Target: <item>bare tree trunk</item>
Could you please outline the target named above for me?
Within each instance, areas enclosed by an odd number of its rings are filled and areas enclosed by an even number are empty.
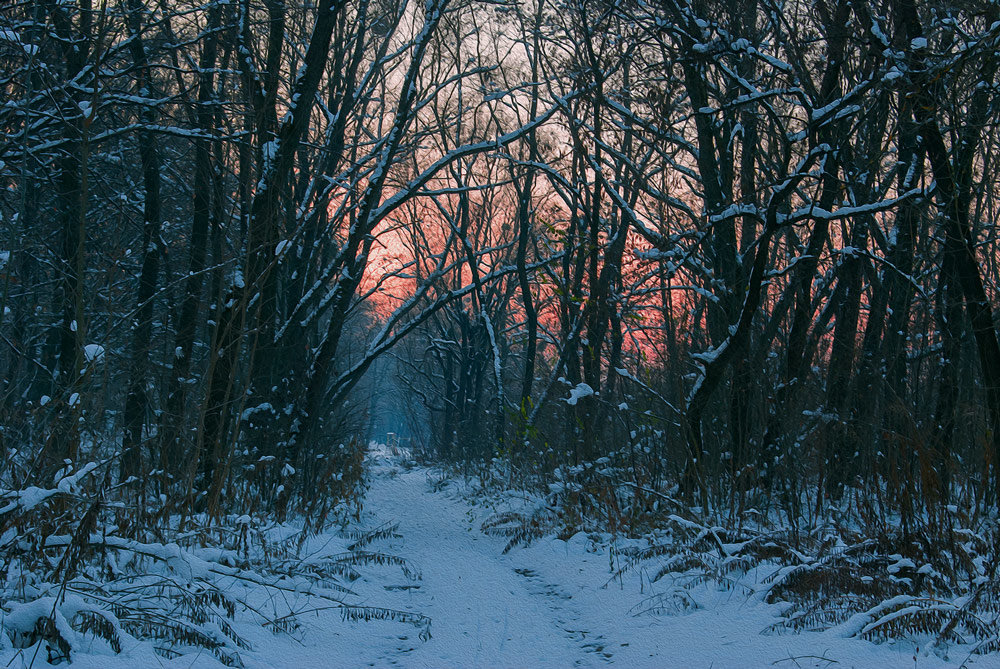
[[[143,426],[148,411],[147,378],[154,311],[153,298],[156,291],[161,253],[161,166],[157,139],[151,131],[143,131],[139,137],[138,147],[142,169],[144,194],[142,263],[137,296],[136,316],[132,326],[131,367],[124,412],[124,426],[122,440],[121,480],[138,475],[141,470],[141,450]],[[141,19],[143,7],[137,0],[130,0],[128,21],[131,38],[130,49],[142,90],[151,98],[152,87]],[[148,106],[141,115],[145,124],[152,125],[156,117],[155,111]]]
[[[66,141],[62,156],[57,161],[57,190],[61,213],[61,238],[57,286],[57,299],[62,316],[58,327],[57,388],[58,392],[56,426],[48,435],[41,461],[42,475],[46,477],[65,460],[76,460],[79,444],[79,425],[78,416],[82,390],[83,350],[87,325],[84,308],[84,288],[86,221],[88,206],[88,179],[89,129],[94,111],[90,101],[71,97],[63,102],[62,113],[65,123],[64,136]],[[81,75],[87,63],[92,45],[92,9],[88,0],[80,3],[78,26],[73,26],[71,17],[56,2],[48,2],[49,15],[60,39],[67,67],[67,80],[72,80]]]
[[[945,255],[952,262],[956,278],[961,288],[976,344],[986,399],[987,421],[987,461],[992,463],[994,483],[993,498],[1000,496],[1000,346],[991,305],[984,286],[969,217],[973,185],[973,157],[981,139],[983,115],[988,107],[985,88],[978,87],[969,106],[971,116],[958,132],[958,146],[952,147],[954,159],[950,156],[936,114],[938,106],[926,70],[917,70],[916,75],[916,102],[914,109],[920,136],[937,185],[937,193],[945,223]],[[907,36],[911,44],[924,35],[913,0],[900,0],[900,10],[906,19]],[[986,80],[992,80],[996,72],[996,60],[992,59],[989,71],[981,73]],[[993,7],[990,14],[995,15],[997,10]]]
[[[195,151],[192,197],[192,222],[189,246],[190,256],[187,276],[185,280],[181,308],[177,323],[172,369],[168,384],[165,410],[160,428],[160,453],[161,485],[165,490],[185,472],[184,463],[197,455],[184,452],[184,429],[186,422],[186,400],[199,315],[203,300],[204,272],[207,253],[211,212],[212,180],[211,150],[206,135],[213,134],[211,102],[214,96],[214,86],[222,12],[221,5],[213,4],[209,9],[204,43],[199,61],[198,94],[194,115],[198,135],[194,141]]]

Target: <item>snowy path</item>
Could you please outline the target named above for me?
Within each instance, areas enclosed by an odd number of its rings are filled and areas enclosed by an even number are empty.
[[[537,666],[556,656],[566,658],[580,656],[588,632],[575,630],[572,621],[580,619],[569,595],[545,586],[531,570],[516,567],[511,559],[501,555],[502,542],[482,535],[462,502],[445,495],[429,493],[426,472],[417,470],[392,478],[377,479],[368,497],[379,516],[399,521],[407,556],[423,568],[423,577],[419,590],[412,591],[414,608],[432,617],[432,641],[413,651],[415,657],[432,664],[475,666],[490,665],[513,666]]]
[[[360,565],[358,578],[349,582],[351,604],[423,614],[431,618],[430,639],[421,639],[421,628],[398,621],[342,621],[342,609],[310,594],[311,587],[270,589],[237,578],[225,587],[242,605],[233,624],[252,647],[239,652],[246,669],[460,668],[535,669],[561,668],[710,669],[935,669],[960,666],[968,657],[968,648],[953,648],[948,659],[922,653],[910,642],[877,644],[838,636],[836,632],[766,635],[761,632],[780,620],[781,605],[763,604],[740,587],[727,591],[710,582],[685,590],[694,606],[671,614],[634,614],[644,600],[685,584],[668,576],[652,584],[649,571],[640,568],[608,582],[620,566],[616,557],[624,542],[579,533],[565,541],[550,536],[502,554],[506,539],[483,535],[480,524],[498,510],[517,510],[530,502],[515,494],[493,501],[503,508],[487,508],[484,501],[472,506],[463,496],[461,481],[441,486],[430,469],[410,466],[381,447],[371,452],[370,486],[359,528],[367,531],[397,523],[396,536],[385,536],[364,547],[364,551],[401,557],[423,574],[418,580],[394,563]],[[137,641],[116,654],[101,642],[74,655],[73,669],[133,669],[140,667],[179,669],[218,669],[223,666],[208,651],[190,652],[169,660],[154,654],[151,641]],[[352,540],[335,530],[309,539],[303,560],[344,554]],[[50,666],[29,654],[9,649],[0,664],[20,669]],[[1000,667],[997,655],[970,658],[963,666],[974,668]],[[280,620],[293,621],[282,633],[273,633],[271,625]],[[743,584],[751,586],[765,576],[751,571]]]
[[[432,618],[431,639],[421,640],[418,627],[391,621],[347,622],[333,609],[305,593],[265,591],[234,581],[233,592],[254,599],[254,611],[242,610],[236,625],[254,648],[240,652],[246,669],[461,668],[533,669],[591,667],[617,667],[641,669],[802,669],[934,669],[960,666],[969,650],[957,648],[948,660],[918,652],[910,642],[875,644],[826,632],[767,636],[760,632],[777,621],[780,606],[763,604],[743,594],[703,585],[688,591],[697,608],[674,615],[633,615],[633,609],[646,598],[671,588],[670,577],[650,585],[648,572],[634,571],[606,586],[615,565],[608,543],[595,543],[581,533],[566,541],[548,537],[502,555],[506,540],[481,534],[480,526],[495,510],[471,505],[460,495],[460,482],[438,490],[430,470],[409,467],[382,451],[373,454],[374,465],[362,525],[371,530],[387,522],[398,523],[398,537],[381,539],[365,549],[404,557],[422,572],[421,580],[409,580],[399,567],[367,565],[359,569],[362,577],[350,583],[352,603],[420,613]],[[179,669],[219,669],[222,665],[206,652],[188,654],[168,660],[153,654],[150,642],[142,642],[119,655],[82,653],[75,658],[72,669],[133,669],[140,666]],[[323,554],[343,550],[345,539],[335,533],[312,538],[308,552]],[[298,628],[276,635],[260,624],[295,610]],[[972,658],[967,667],[999,667],[997,655]],[[18,654],[9,666],[28,669],[28,659]]]
[[[934,669],[960,666],[969,650],[957,647],[949,659],[924,655],[909,642],[875,644],[826,632],[767,636],[760,632],[777,621],[781,606],[763,604],[743,594],[703,584],[688,591],[697,607],[675,615],[633,615],[633,610],[643,599],[671,588],[669,577],[650,585],[649,574],[636,570],[604,587],[616,565],[608,542],[596,543],[581,533],[567,541],[546,537],[503,556],[504,539],[482,535],[480,525],[494,510],[466,503],[456,482],[438,491],[429,469],[407,467],[382,451],[373,454],[374,465],[362,526],[371,530],[387,522],[398,523],[398,537],[382,538],[365,549],[404,557],[423,572],[420,580],[409,579],[398,566],[363,566],[360,578],[350,583],[352,603],[420,613],[432,618],[431,639],[421,640],[419,628],[396,621],[345,622],[338,611],[304,592],[264,590],[234,580],[232,593],[254,600],[235,624],[253,648],[240,652],[246,669],[457,668],[550,668],[603,667],[683,669],[802,669]],[[154,654],[148,640],[115,655],[106,649],[75,655],[73,669],[133,669],[140,666],[179,669],[219,669],[222,665],[207,652],[185,654],[169,660]],[[335,533],[312,538],[308,551],[320,556],[344,550],[345,538]],[[260,624],[284,615],[295,610],[296,629],[276,635]],[[995,655],[973,658],[964,667],[1000,667]],[[32,664],[26,654],[13,654],[8,666],[26,669]],[[50,666],[39,659],[33,667]]]
[[[430,472],[420,468],[405,470],[383,463],[374,477],[366,502],[370,523],[398,521],[400,538],[378,547],[410,559],[423,570],[421,581],[407,584],[402,577],[385,577],[373,585],[371,604],[421,612],[432,618],[432,639],[422,642],[413,628],[393,623],[343,623],[337,620],[314,626],[298,646],[282,648],[280,657],[261,652],[262,666],[313,667],[651,667],[677,668],[854,667],[953,667],[965,659],[965,651],[949,661],[917,654],[911,644],[876,644],[817,633],[764,636],[759,632],[776,621],[777,608],[747,601],[745,596],[712,589],[694,593],[701,609],[681,616],[632,616],[629,610],[652,592],[639,573],[603,588],[610,575],[609,551],[579,534],[568,541],[545,539],[502,556],[505,540],[482,535],[478,526],[491,511],[471,508],[453,491],[433,492]],[[968,666],[991,666],[995,658],[981,658]],[[655,583],[654,592],[666,587]]]

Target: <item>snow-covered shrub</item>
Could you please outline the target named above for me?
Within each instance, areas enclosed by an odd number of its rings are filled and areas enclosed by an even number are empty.
[[[371,531],[324,538],[323,550],[301,557],[306,539],[327,521],[345,496],[317,501],[309,520],[291,524],[278,524],[262,515],[227,515],[215,520],[203,515],[173,516],[125,503],[127,487],[110,485],[109,461],[74,469],[68,465],[50,489],[33,486],[0,490],[0,554],[3,560],[0,575],[0,647],[32,648],[50,662],[69,660],[86,644],[99,643],[115,654],[146,640],[156,652],[169,658],[194,650],[207,650],[227,666],[242,666],[241,653],[252,646],[238,630],[244,618],[280,633],[294,630],[299,611],[276,609],[266,616],[254,602],[255,598],[282,600],[273,594],[309,598],[317,606],[339,609],[347,620],[389,619],[416,625],[427,635],[430,621],[422,615],[354,603],[349,585],[369,565],[399,567],[409,579],[419,579],[419,573],[406,559],[371,549],[373,543],[393,535],[395,527],[384,526]]]
[[[701,585],[740,590],[747,596],[784,607],[781,619],[763,632],[775,634],[791,630],[821,631],[876,641],[907,637],[923,637],[925,650],[953,643],[971,644],[974,653],[994,652],[1000,645],[1000,583],[996,578],[1000,532],[988,523],[979,532],[964,528],[958,517],[952,525],[921,528],[913,533],[889,528],[878,534],[842,524],[828,524],[797,533],[768,527],[734,529],[672,514],[647,547],[622,549],[618,556],[626,559],[613,577],[640,567],[651,568],[650,583],[667,582],[670,586],[636,605],[635,614],[677,613],[697,606],[690,592]],[[746,576],[751,572],[765,575],[760,581]]]

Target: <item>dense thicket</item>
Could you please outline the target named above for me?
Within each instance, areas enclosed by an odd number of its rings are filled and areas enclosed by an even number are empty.
[[[611,457],[630,482],[658,490],[663,484],[736,518],[747,508],[819,513],[858,491],[881,514],[922,515],[957,499],[976,508],[997,498],[1000,359],[995,318],[996,42],[1000,26],[993,3],[751,3],[543,3],[497,16],[514,52],[498,83],[514,113],[529,117],[554,101],[559,111],[506,155],[511,183],[496,185],[507,198],[477,194],[475,211],[491,225],[465,237],[481,248],[500,225],[519,273],[487,293],[485,302],[456,303],[433,317],[401,356],[405,383],[425,405],[415,421],[426,446],[440,455],[475,460],[499,456],[548,480],[554,468]],[[538,82],[522,93],[515,83]]]
[[[607,490],[607,521],[634,525],[660,494],[675,494],[740,524],[748,511],[798,520],[850,507],[861,517],[910,526],[957,504],[975,513],[997,504],[1000,487],[1000,346],[994,308],[1000,276],[995,247],[1000,11],[994,2],[799,0],[490,3],[429,0],[423,4],[362,0],[186,2],[21,0],[0,11],[0,250],[0,439],[4,487],[45,486],[83,461],[107,461],[109,478],[146,508],[172,511],[309,513],[355,490],[342,479],[356,457],[345,443],[388,425],[437,458],[473,465],[496,462],[509,476],[546,484],[594,462],[588,491]],[[630,516],[617,506],[621,485],[631,491]]]
[[[367,429],[363,374],[378,356],[452,297],[418,281],[404,304],[378,322],[373,301],[388,278],[366,273],[370,260],[412,224],[412,207],[428,207],[486,151],[501,151],[520,136],[483,139],[467,129],[469,109],[450,100],[464,86],[478,91],[491,66],[446,53],[470,8],[323,1],[317,5],[276,3],[13,3],[3,11],[3,222],[4,383],[2,417],[4,447],[22,453],[6,462],[13,485],[48,481],[69,462],[114,456],[115,477],[145,495],[164,495],[175,505],[218,513],[247,504],[281,513],[313,504],[304,491],[323,491],[343,473],[345,442]],[[430,279],[445,275],[466,258],[452,249],[439,255]],[[254,479],[253,494],[242,502],[234,499],[248,476]]]

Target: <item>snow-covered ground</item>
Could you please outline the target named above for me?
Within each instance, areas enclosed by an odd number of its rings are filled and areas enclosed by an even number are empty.
[[[299,645],[275,642],[259,656],[262,663],[293,667],[398,666],[407,667],[598,667],[611,664],[626,667],[880,667],[954,667],[966,658],[963,652],[947,662],[933,655],[924,657],[910,643],[880,644],[823,633],[761,635],[761,630],[775,622],[779,607],[762,604],[730,591],[699,590],[694,595],[703,609],[679,616],[632,615],[631,610],[652,593],[643,572],[633,572],[611,582],[610,546],[593,542],[581,533],[567,541],[551,538],[501,554],[507,540],[483,535],[478,527],[494,510],[468,505],[457,482],[435,493],[436,476],[425,468],[406,468],[383,455],[377,459],[366,503],[370,526],[386,521],[398,522],[401,538],[381,545],[381,549],[408,557],[422,570],[422,580],[409,584],[389,571],[382,573],[383,587],[370,604],[422,612],[432,618],[431,639],[420,641],[416,630],[392,623],[342,623],[334,613],[332,622],[315,624]],[[969,666],[992,667],[997,658],[973,658]]]
[[[503,555],[504,539],[482,535],[479,524],[494,511],[466,503],[459,483],[435,487],[432,471],[406,465],[382,451],[376,453],[364,522],[370,528],[387,521],[399,522],[398,537],[380,541],[373,549],[406,557],[422,572],[419,581],[406,577],[398,567],[366,568],[364,577],[351,584],[359,603],[422,613],[432,618],[431,637],[422,641],[419,628],[396,622],[344,622],[336,609],[299,615],[300,628],[291,634],[274,634],[246,620],[238,627],[254,647],[240,653],[247,668],[414,667],[704,667],[812,667],[907,668],[955,667],[967,658],[967,651],[953,650],[950,660],[923,654],[910,643],[877,644],[827,633],[764,635],[760,631],[775,622],[780,607],[763,604],[741,592],[704,587],[691,592],[700,608],[680,615],[634,615],[633,610],[643,599],[668,586],[661,582],[650,585],[641,569],[609,582],[616,566],[610,544],[579,534],[567,541],[547,537]],[[220,667],[208,654],[164,660],[153,655],[147,643],[118,656],[77,654],[75,667]],[[310,599],[285,592],[273,610],[310,608]],[[967,667],[996,667],[997,657],[972,657]],[[337,537],[319,537],[310,550],[320,550],[324,542],[337,542]],[[20,654],[10,666],[27,666],[31,658]],[[6,663],[12,651],[6,650],[0,658]],[[270,604],[261,600],[259,611]],[[34,666],[45,666],[39,657]]]

